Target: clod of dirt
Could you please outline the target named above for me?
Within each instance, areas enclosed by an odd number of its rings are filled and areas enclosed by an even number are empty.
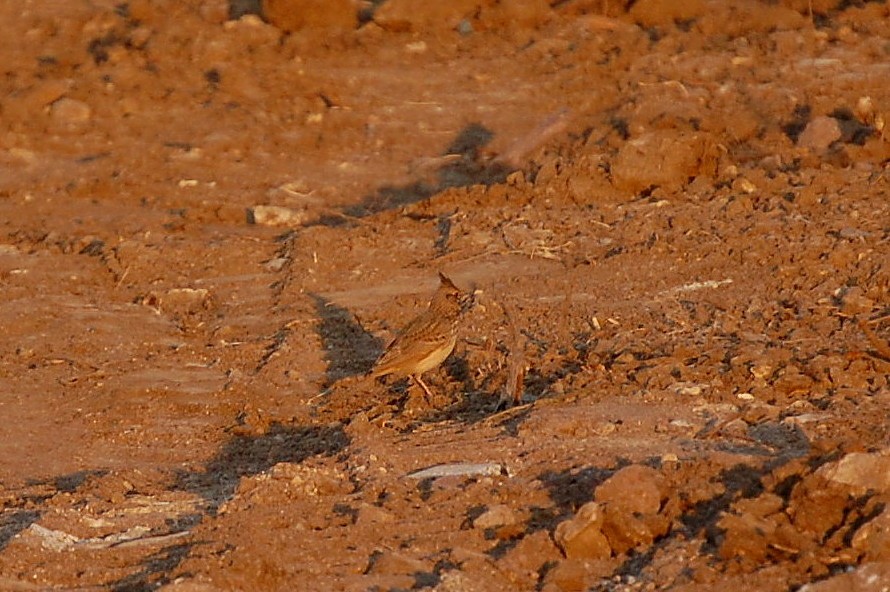
[[[831,482],[849,487],[852,495],[863,495],[868,492],[880,493],[885,495],[890,494],[890,450],[886,450],[879,453],[850,453],[837,462],[822,467],[817,473]]]
[[[495,504],[490,507],[482,514],[473,521],[474,528],[484,529],[516,524],[518,520],[516,514],[509,506],[502,504]]]
[[[538,583],[542,566],[555,563],[563,557],[547,531],[541,530],[522,537],[499,561],[499,567],[515,578],[518,583],[525,585],[530,589]]]
[[[407,580],[407,588],[413,587],[414,582],[413,574],[417,573],[432,572],[433,564],[430,562],[415,558],[409,555],[393,551],[382,551],[374,554],[370,557],[367,573],[386,575],[403,575]]]
[[[596,488],[595,500],[599,503],[613,509],[636,514],[655,514],[660,510],[663,497],[664,479],[655,469],[641,465],[631,465],[620,470]]]
[[[800,537],[793,544],[789,544],[788,537],[779,537],[780,531],[794,535],[795,531],[788,527],[787,518],[780,514],[765,518],[747,512],[739,515],[735,514],[726,515],[717,522],[718,527],[725,530],[725,536],[719,550],[720,556],[726,560],[745,566],[754,566],[782,556],[786,551],[778,550],[776,546],[780,538],[784,538],[782,548],[799,551],[802,546],[799,541]]]
[[[455,28],[461,20],[470,16],[478,9],[479,2],[475,0],[457,0],[452,2],[432,3],[424,3],[420,4],[411,0],[390,0],[382,5],[374,14],[373,21],[385,30],[394,32],[436,30],[450,30]]]
[[[824,151],[833,143],[842,138],[842,132],[838,120],[833,117],[825,116],[821,116],[815,118],[807,124],[797,141],[798,146],[809,149],[815,152]]]
[[[343,31],[355,29],[358,23],[358,15],[355,3],[351,0],[263,0],[262,5],[263,13],[268,22],[286,32],[303,31],[312,31],[318,34],[328,34],[335,29]]]
[[[619,471],[604,482],[597,488],[595,498],[604,508],[601,530],[615,553],[622,554],[632,549],[648,547],[656,538],[665,534],[669,528],[669,520],[658,515],[663,499],[664,479],[656,470],[640,465],[632,465]]]
[[[890,561],[890,507],[884,506],[884,511],[861,527],[853,536],[851,542],[852,547],[863,554],[868,561]]]
[[[202,288],[198,289],[190,288],[177,288],[169,290],[159,298],[159,304],[161,309],[168,313],[187,315],[195,313],[209,306],[211,298],[210,292],[206,289]]]
[[[560,562],[546,574],[542,590],[546,592],[580,592],[592,589],[603,578],[608,577],[615,566],[610,562],[602,560],[568,559]]]
[[[709,135],[702,133],[691,133],[668,130],[661,130],[647,133],[624,144],[612,164],[612,184],[618,189],[634,193],[656,186],[668,190],[676,190],[682,188],[698,175],[712,176],[716,173],[717,153],[713,140]]]
[[[590,502],[581,507],[573,518],[559,524],[554,533],[554,539],[568,559],[580,558],[587,559],[605,559],[611,556],[612,550],[607,539],[601,529],[604,519],[602,507],[597,502]]]

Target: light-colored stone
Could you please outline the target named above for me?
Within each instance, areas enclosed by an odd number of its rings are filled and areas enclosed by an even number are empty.
[[[184,578],[186,579],[179,579],[158,589],[161,592],[219,592],[223,590],[209,583],[203,582],[196,579]]]
[[[855,549],[864,553],[866,560],[877,561],[890,561],[890,507],[885,507],[882,513],[869,521],[857,530],[852,539],[851,546]]]
[[[797,142],[798,146],[818,152],[826,149],[834,142],[838,140],[842,137],[842,132],[838,120],[832,117],[824,116],[819,116],[810,121],[798,138]]]
[[[208,290],[203,288],[196,289],[192,288],[176,288],[168,290],[160,299],[161,309],[167,312],[194,313],[208,306],[210,298],[210,294]]]
[[[55,122],[62,125],[71,126],[79,126],[89,122],[92,116],[92,110],[89,105],[82,101],[66,97],[63,97],[52,103],[50,107],[50,115]]]
[[[269,205],[259,205],[253,207],[248,213],[248,220],[252,223],[267,226],[298,226],[306,222],[308,218],[305,211],[300,211],[281,206]]]
[[[359,506],[356,520],[356,524],[361,526],[364,525],[387,524],[395,522],[396,518],[393,513],[381,507],[371,504],[363,503]]]
[[[877,562],[859,566],[850,572],[837,575],[825,580],[812,584],[808,584],[800,588],[800,592],[890,592],[890,562]]]
[[[518,521],[516,514],[509,506],[502,504],[495,504],[490,507],[473,521],[474,528],[484,529],[516,524]]]
[[[850,453],[835,463],[826,464],[815,473],[821,475],[829,481],[851,487],[853,495],[861,495],[869,491],[880,493],[890,493],[890,453],[886,450],[877,453]]]

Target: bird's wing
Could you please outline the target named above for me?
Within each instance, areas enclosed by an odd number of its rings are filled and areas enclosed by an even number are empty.
[[[410,323],[390,344],[376,363],[372,371],[372,377],[382,376],[400,370],[402,366],[411,365],[412,361],[421,361],[438,348],[444,346],[453,338],[450,329],[436,319],[432,319],[423,315]]]

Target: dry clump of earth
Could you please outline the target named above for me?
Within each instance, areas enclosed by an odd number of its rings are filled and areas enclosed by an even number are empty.
[[[0,19],[18,34],[3,37],[0,106],[0,498],[0,588],[7,590],[676,590],[875,590],[890,578],[890,383],[890,131],[890,8],[886,2],[723,2],[463,1],[446,3],[279,0],[256,2],[37,0],[0,6]],[[455,354],[424,378],[435,395],[427,400],[404,382],[371,380],[365,375],[394,332],[426,305],[442,270],[473,297]]]

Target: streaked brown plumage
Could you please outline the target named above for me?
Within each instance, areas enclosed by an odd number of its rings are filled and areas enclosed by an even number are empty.
[[[427,396],[432,397],[431,392],[421,378],[422,374],[440,365],[452,352],[456,344],[458,324],[465,298],[460,290],[443,274],[439,273],[440,285],[430,302],[428,309],[412,320],[395,338],[377,361],[370,374],[374,378],[391,374],[410,377],[423,389]]]

